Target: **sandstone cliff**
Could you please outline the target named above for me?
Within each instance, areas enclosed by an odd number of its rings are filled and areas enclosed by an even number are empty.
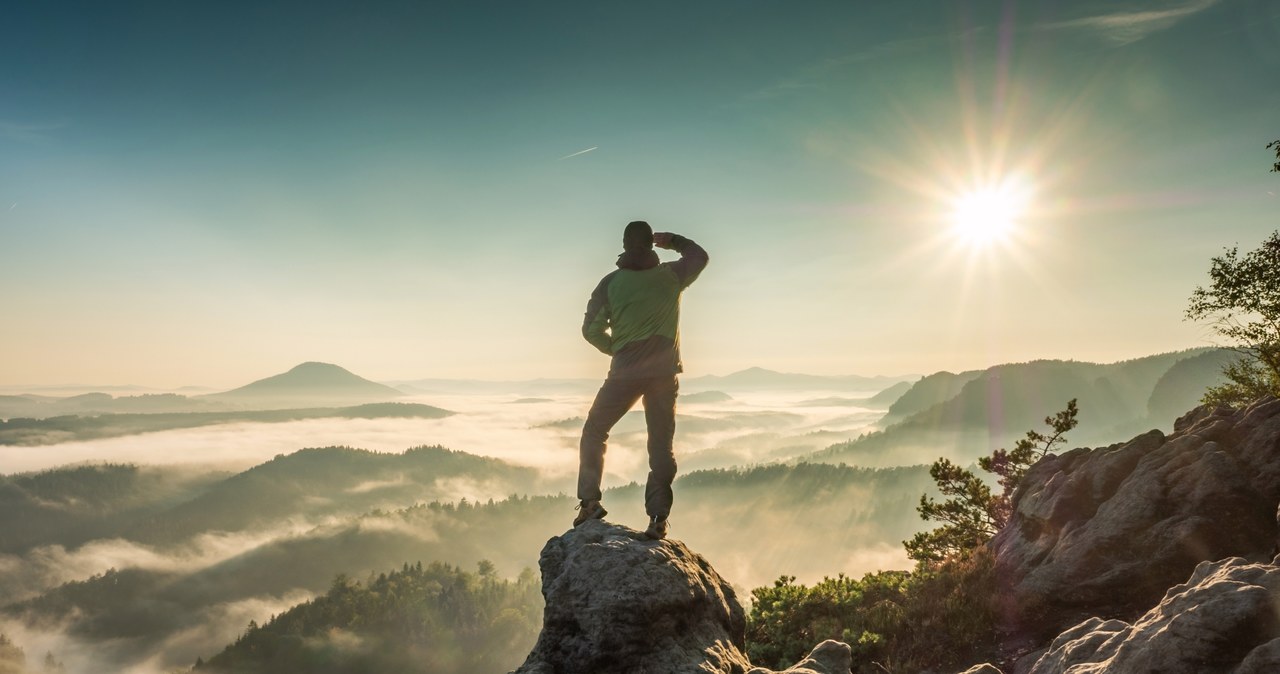
[[[1238,557],[1221,561],[1201,563],[1186,583],[1170,588],[1160,603],[1131,624],[1115,619],[1090,618],[1058,636],[1030,669],[1030,674],[1124,674],[1132,672],[1158,672],[1162,674],[1273,674],[1280,671],[1280,621],[1276,603],[1280,596],[1280,568],[1275,564],[1251,564]]]
[[[1271,633],[1269,623],[1258,623],[1258,633],[1203,631],[1178,643],[1170,634],[1200,629],[1194,619],[1178,619],[1176,614],[1210,615],[1226,602],[1245,602],[1229,610],[1248,613],[1261,593],[1280,601],[1275,584],[1263,583],[1247,593],[1191,591],[1223,565],[1257,563],[1249,573],[1263,573],[1276,551],[1276,510],[1280,497],[1280,400],[1265,400],[1241,411],[1198,409],[1178,420],[1170,436],[1155,430],[1122,444],[1096,449],[1080,449],[1043,459],[1029,471],[1015,500],[1015,514],[993,542],[999,572],[1006,581],[1005,646],[1018,671],[1027,671],[1053,643],[1044,665],[1035,664],[1034,672],[1081,672],[1174,671],[1163,667],[1174,661],[1218,663],[1175,671],[1255,671],[1234,668]],[[1134,663],[1138,651],[1166,664],[1156,668],[1070,669],[1092,657],[1125,655],[1121,662]],[[1161,620],[1172,621],[1173,631],[1150,631]],[[1244,559],[1213,567],[1200,564],[1233,557]]]

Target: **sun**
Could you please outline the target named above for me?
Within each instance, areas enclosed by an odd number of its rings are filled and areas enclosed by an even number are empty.
[[[983,248],[1006,241],[1013,235],[1026,208],[1028,199],[1027,191],[1020,185],[1012,181],[1006,181],[996,185],[976,188],[959,195],[954,199],[951,222],[954,235],[963,242],[975,247]]]

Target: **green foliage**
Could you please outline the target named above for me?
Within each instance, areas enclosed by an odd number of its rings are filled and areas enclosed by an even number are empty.
[[[815,644],[826,639],[838,639],[854,647],[854,674],[960,669],[991,658],[996,644],[995,621],[997,601],[993,555],[984,548],[979,548],[919,572],[887,571],[869,574],[858,580],[846,577],[826,578],[811,587],[794,584],[795,577],[783,576],[771,586],[753,589],[753,606],[748,618],[747,651],[753,663],[781,670],[799,661]]]
[[[1203,401],[1208,404],[1241,407],[1261,397],[1280,395],[1280,232],[1273,232],[1257,249],[1241,255],[1237,247],[1228,248],[1223,255],[1211,259],[1209,287],[1197,287],[1190,297],[1185,316],[1188,320],[1207,321],[1212,330],[1243,356],[1241,360],[1225,365],[1223,372],[1228,381],[1207,391]]]
[[[1273,164],[1271,172],[1280,172],[1280,140],[1276,140],[1267,144],[1267,149],[1274,149],[1276,154],[1277,161]]]
[[[974,664],[995,659],[997,642],[996,624],[1002,594],[995,572],[995,557],[991,550],[984,546],[955,556],[939,564],[915,571],[908,584],[908,601],[904,608],[904,632],[894,636],[895,647],[890,662],[898,664],[891,671],[914,672],[929,670],[960,671]]]
[[[949,555],[978,548],[998,531],[995,513],[999,510],[998,497],[992,494],[990,487],[976,475],[944,458],[941,458],[930,467],[930,474],[945,500],[938,502],[926,495],[922,495],[917,510],[923,520],[944,523],[939,528],[919,533],[904,543],[909,557],[919,562],[940,562]]]
[[[406,674],[502,673],[514,668],[533,645],[541,625],[541,597],[536,577],[528,569],[512,582],[493,575],[491,565],[481,561],[479,573],[473,574],[445,564],[433,563],[425,567],[419,562],[392,572],[373,575],[363,584],[338,574],[325,595],[295,607],[260,626],[252,620],[242,636],[215,657],[197,663],[193,671],[223,674],[262,674],[280,672],[295,674],[355,674],[359,672],[398,672]]]
[[[1065,434],[1077,425],[1078,406],[1076,398],[1068,401],[1067,408],[1043,420],[1050,427],[1051,435],[1045,435],[1033,429],[1015,444],[1015,449],[1011,452],[1001,449],[996,450],[991,456],[979,458],[980,469],[997,476],[1002,492],[995,500],[988,512],[996,531],[1004,527],[1012,513],[1012,497],[1029,468],[1057,446],[1065,443]]]
[[[748,654],[752,662],[782,669],[796,662],[817,643],[830,637],[850,644],[855,650],[855,663],[880,657],[884,639],[879,635],[895,624],[906,594],[905,583],[910,574],[901,570],[869,574],[858,580],[841,575],[824,579],[812,587],[794,584],[795,576],[783,576],[771,586],[752,590],[753,603],[748,625]]]
[[[930,474],[945,500],[938,502],[927,495],[922,495],[917,510],[923,520],[943,523],[939,528],[919,533],[904,543],[909,557],[922,564],[935,564],[955,555],[975,550],[991,539],[1008,521],[1012,513],[1012,498],[1023,477],[1033,464],[1065,441],[1065,434],[1077,425],[1077,399],[1071,399],[1064,410],[1044,419],[1052,432],[1047,435],[1031,429],[1017,442],[1013,451],[997,450],[990,456],[979,459],[979,465],[983,470],[996,476],[1001,492],[997,494],[978,476],[942,457],[930,467]]]

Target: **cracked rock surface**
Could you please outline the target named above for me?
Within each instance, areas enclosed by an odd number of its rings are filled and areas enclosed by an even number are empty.
[[[546,603],[543,630],[531,654],[515,674],[695,674],[774,674],[772,670],[752,667],[744,653],[746,615],[731,586],[702,557],[677,540],[650,541],[641,532],[600,520],[591,520],[547,542],[539,561]],[[850,667],[850,647],[833,641],[820,644],[808,658],[786,672],[793,674],[848,674]]]
[[[1201,562],[1239,556],[1264,563],[1276,553],[1276,511],[1280,496],[1280,401],[1267,399],[1240,411],[1199,408],[1179,419],[1170,436],[1153,430],[1128,442],[1097,449],[1080,449],[1044,458],[1029,470],[1015,499],[1015,508],[1009,524],[993,540],[999,572],[1007,580],[1009,603],[1003,631],[1028,643],[1046,644],[1058,634],[1088,618],[1132,620],[1160,602],[1167,589],[1185,581]]]
[[[1239,557],[1200,564],[1186,583],[1170,588],[1161,602],[1131,624],[1118,620],[1089,619],[1058,636],[1030,670],[1030,674],[1122,674],[1130,672],[1159,672],[1163,674],[1271,674],[1280,671],[1280,572],[1276,559],[1270,564],[1249,563]]]

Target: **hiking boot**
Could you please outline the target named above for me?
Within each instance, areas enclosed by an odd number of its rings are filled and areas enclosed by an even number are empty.
[[[644,533],[646,537],[655,540],[660,540],[665,538],[668,531],[668,520],[664,517],[662,518],[656,517],[651,517],[649,525]]]
[[[584,501],[574,508],[580,511],[573,521],[573,526],[575,527],[591,519],[600,519],[607,515],[607,511],[602,506],[599,500]]]

